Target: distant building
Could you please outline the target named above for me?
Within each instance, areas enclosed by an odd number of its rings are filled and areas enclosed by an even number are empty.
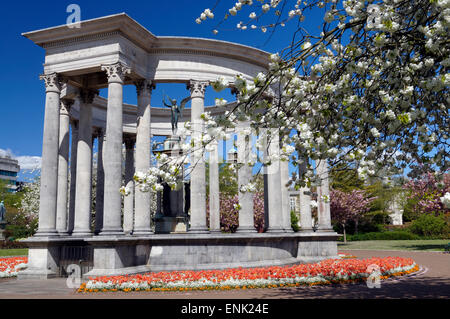
[[[12,192],[16,192],[18,187],[17,176],[18,172],[20,171],[20,167],[17,160],[12,158],[8,156],[4,157],[0,157],[0,180],[3,180],[7,182],[7,185],[8,191]]]
[[[300,212],[300,191],[291,189],[289,189],[289,200],[290,210],[295,212],[297,214],[301,213]]]

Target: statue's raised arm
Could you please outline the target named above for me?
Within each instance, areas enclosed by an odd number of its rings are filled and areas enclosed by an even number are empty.
[[[176,100],[171,99],[170,97],[165,94],[163,96],[163,104],[167,107],[172,108],[175,104],[176,106]],[[167,98],[170,102],[170,104],[167,104],[166,101],[166,96]]]

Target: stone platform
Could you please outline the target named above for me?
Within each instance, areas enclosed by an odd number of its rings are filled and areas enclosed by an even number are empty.
[[[324,259],[337,258],[337,241],[339,234],[332,232],[283,233],[190,234],[159,234],[142,237],[126,236],[96,236],[84,238],[62,237],[34,237],[24,241],[29,247],[29,268],[25,271],[20,272],[19,279],[60,277],[67,276],[66,269],[68,265],[75,264],[80,265],[82,277],[132,274],[156,271],[221,269],[235,267],[255,267],[281,265],[296,263],[317,262]]]

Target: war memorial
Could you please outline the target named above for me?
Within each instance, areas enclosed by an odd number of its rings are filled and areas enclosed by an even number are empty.
[[[309,188],[300,189],[301,232],[293,232],[291,227],[288,188],[289,171],[287,162],[272,162],[265,175],[265,209],[266,231],[258,234],[253,225],[253,203],[249,194],[239,194],[239,228],[235,234],[221,233],[219,219],[219,169],[217,144],[209,154],[209,186],[205,178],[205,154],[191,156],[195,164],[185,188],[178,191],[165,191],[159,194],[156,218],[152,220],[150,193],[133,187],[134,172],[149,170],[151,163],[151,136],[164,136],[168,138],[162,151],[172,151],[177,148],[176,126],[188,121],[201,132],[201,114],[206,111],[218,116],[233,106],[204,106],[205,88],[220,76],[228,80],[232,89],[234,76],[239,73],[247,80],[268,69],[269,53],[246,46],[222,41],[195,38],[155,36],[126,14],[118,14],[81,22],[81,28],[69,28],[65,25],[22,34],[46,51],[42,77],[46,92],[42,160],[39,226],[37,233],[25,241],[29,248],[28,269],[20,272],[19,278],[48,278],[67,275],[67,265],[76,264],[81,266],[83,276],[123,275],[166,270],[190,270],[277,265],[318,261],[337,257],[337,234],[331,228],[329,203],[319,200],[317,229],[312,228]],[[176,111],[177,102],[159,107],[151,106],[152,91],[160,83],[185,83],[192,107]],[[93,145],[96,138],[98,145],[95,218],[91,213]],[[125,85],[136,86],[137,106],[123,103],[123,89]],[[245,165],[239,171],[239,183],[245,183],[252,175],[252,169]],[[237,149],[239,159],[253,150],[247,143]],[[208,186],[210,211],[209,226],[206,217],[206,195]],[[132,190],[130,195],[123,197],[119,190],[125,184]],[[99,97],[98,89],[108,88],[108,99]],[[327,180],[319,188],[320,194],[328,194]],[[267,152],[276,152],[280,144],[272,143]],[[182,118],[174,120],[174,111],[182,114]],[[122,156],[123,144],[126,150],[125,161]],[[122,177],[123,165],[125,169],[125,182]]]

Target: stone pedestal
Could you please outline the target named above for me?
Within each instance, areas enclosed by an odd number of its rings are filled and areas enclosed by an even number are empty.
[[[185,191],[185,184],[182,180],[183,176],[183,172],[179,176],[180,187],[174,190],[165,184],[163,191],[158,194],[158,199],[157,211],[154,219],[155,223],[155,233],[159,234],[178,233],[185,233],[188,229],[188,216],[185,203],[186,196]],[[158,152],[166,154],[172,157],[177,157],[182,155],[180,147],[180,138],[177,136],[173,136],[166,139],[164,143],[164,149]]]
[[[0,223],[0,241],[2,241],[6,239],[4,235],[4,233],[6,226],[7,223],[3,221],[1,222]]]

